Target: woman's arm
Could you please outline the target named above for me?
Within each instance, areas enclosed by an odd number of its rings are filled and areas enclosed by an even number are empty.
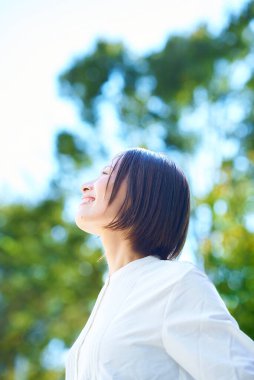
[[[164,315],[162,331],[162,338],[165,349],[170,356],[196,380],[254,380],[254,342],[245,334],[240,330],[236,321],[229,313],[225,305],[214,286],[206,275],[194,267],[179,281],[174,286],[169,296]]]

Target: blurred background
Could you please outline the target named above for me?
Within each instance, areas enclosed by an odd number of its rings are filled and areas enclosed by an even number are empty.
[[[0,209],[0,378],[4,380],[63,380],[66,353],[86,322],[107,273],[105,260],[98,261],[103,252],[98,238],[82,233],[74,224],[75,209],[80,202],[80,183],[95,177],[100,170],[115,154],[128,147],[139,146],[166,153],[183,169],[190,183],[192,200],[191,218],[188,238],[180,259],[191,261],[206,271],[242,330],[254,339],[254,190],[254,1],[226,0],[158,1],[74,0],[0,0],[1,63],[0,78],[0,122],[1,128],[0,151]]]

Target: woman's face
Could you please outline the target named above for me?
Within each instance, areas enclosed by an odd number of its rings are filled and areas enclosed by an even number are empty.
[[[111,163],[103,168],[99,176],[95,179],[82,185],[82,200],[79,206],[75,220],[78,227],[84,231],[93,234],[100,235],[103,230],[103,226],[111,222],[116,215],[124,201],[126,192],[126,181],[123,182],[112,204],[108,207],[108,203],[111,194],[121,158],[114,158]],[[110,173],[112,173],[108,187],[106,192],[106,187]],[[114,167],[117,161],[117,165]]]

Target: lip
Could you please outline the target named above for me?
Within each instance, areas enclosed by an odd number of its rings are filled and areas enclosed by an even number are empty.
[[[82,202],[79,204],[90,204],[85,201],[87,200],[91,200],[92,202],[95,201],[95,197],[89,196],[84,197],[82,198]]]

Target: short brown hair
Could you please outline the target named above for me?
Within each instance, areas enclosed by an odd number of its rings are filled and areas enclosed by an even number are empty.
[[[171,160],[166,155],[141,148],[133,148],[125,151],[116,156],[117,158],[113,171],[118,165],[118,170],[108,205],[113,202],[122,183],[125,178],[127,179],[127,190],[125,199],[116,217],[105,227],[114,230],[126,230],[127,234],[125,236],[130,242],[132,249],[144,256],[153,255],[159,256],[162,260],[171,260],[177,257],[180,253],[185,243],[189,224],[190,212],[190,192],[188,182],[182,170]]]

